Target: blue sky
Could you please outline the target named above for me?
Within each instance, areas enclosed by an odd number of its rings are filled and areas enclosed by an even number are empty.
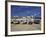
[[[41,7],[37,6],[21,6],[11,5],[11,16],[41,16]]]

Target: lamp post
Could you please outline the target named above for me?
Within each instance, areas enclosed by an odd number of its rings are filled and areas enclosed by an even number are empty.
[[[32,24],[34,24],[34,16],[32,16]]]

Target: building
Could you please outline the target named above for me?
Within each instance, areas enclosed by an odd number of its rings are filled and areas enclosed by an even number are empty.
[[[33,17],[29,16],[22,16],[24,17],[20,16],[22,17],[18,16],[15,16],[11,18],[11,22],[15,23],[26,24],[38,23],[40,22],[41,18],[37,17],[33,18],[35,17],[31,16]]]

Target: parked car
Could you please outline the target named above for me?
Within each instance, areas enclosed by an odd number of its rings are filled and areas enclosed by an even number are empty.
[[[11,21],[12,24],[19,24],[20,22],[16,20]]]
[[[35,25],[36,24],[40,24],[40,20],[34,20]]]
[[[41,17],[35,17],[34,20],[35,25],[36,24],[40,24],[41,20]]]
[[[32,23],[30,20],[28,24],[32,25],[33,21]]]
[[[18,21],[12,23],[16,24],[20,24],[20,22]]]

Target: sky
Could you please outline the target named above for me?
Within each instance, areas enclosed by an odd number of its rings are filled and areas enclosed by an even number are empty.
[[[11,16],[41,16],[41,7],[39,6],[23,6],[11,5]]]

